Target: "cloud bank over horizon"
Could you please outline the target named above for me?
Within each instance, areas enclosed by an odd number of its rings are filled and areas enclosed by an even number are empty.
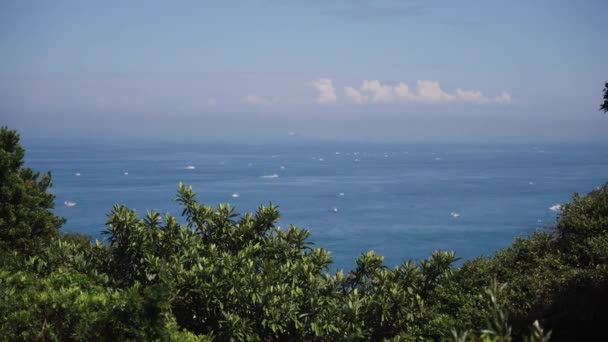
[[[0,77],[0,122],[35,136],[47,135],[122,136],[215,137],[219,139],[245,139],[249,137],[287,137],[288,132],[297,132],[298,139],[411,140],[455,140],[512,141],[516,139],[599,139],[604,136],[605,117],[598,113],[592,98],[588,102],[587,115],[574,115],[562,108],[563,101],[548,106],[545,100],[515,97],[497,87],[492,87],[493,92],[455,85],[452,81],[448,87],[437,81],[388,81],[343,75],[321,76],[303,74],[239,73],[123,73],[119,74],[91,73],[84,74],[19,77]]]
[[[384,84],[377,80],[364,80],[358,89],[351,86],[344,87],[344,92],[347,98],[351,103],[358,104],[375,104],[408,103],[415,102],[433,104],[455,102],[460,102],[474,104],[496,103],[505,105],[512,103],[512,96],[507,92],[502,90],[501,94],[493,98],[489,98],[483,95],[481,91],[477,90],[465,90],[458,88],[451,94],[442,89],[439,82],[426,80],[417,80],[416,87],[412,90],[405,82],[398,82],[396,85]]]
[[[225,111],[271,110],[279,109],[297,116],[301,108],[336,107],[343,111],[363,105],[377,105],[415,107],[426,106],[435,107],[458,103],[471,107],[484,104],[506,105],[513,104],[512,95],[505,90],[495,97],[486,96],[482,91],[457,88],[448,91],[443,88],[438,81],[418,80],[413,88],[403,81],[395,83],[364,79],[357,88],[349,84],[348,77],[331,77],[311,78],[307,75],[289,74],[284,75],[260,73],[228,73],[220,74],[208,73],[186,74],[144,73],[88,73],[72,75],[50,75],[34,77],[0,77],[0,110],[7,112],[45,112],[84,113],[91,112],[132,114],[141,113],[176,112],[181,113],[213,113]]]

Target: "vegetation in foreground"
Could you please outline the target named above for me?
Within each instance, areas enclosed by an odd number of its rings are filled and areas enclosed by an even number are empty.
[[[352,272],[329,274],[330,254],[324,249],[311,247],[307,240],[309,233],[293,226],[281,230],[274,225],[280,215],[275,206],[260,206],[255,213],[237,215],[230,206],[221,204],[215,208],[199,204],[192,189],[180,184],[176,200],[181,203],[186,224],[179,224],[174,217],[148,211],[143,218],[124,206],[115,206],[107,218],[106,242],[91,244],[89,237],[58,232],[64,220],[52,214],[54,196],[46,191],[51,184],[50,174],[39,174],[22,166],[24,153],[17,133],[4,127],[0,132],[0,339],[22,341],[166,340],[171,341],[453,341],[566,340],[604,328],[598,323],[608,317],[608,184],[584,196],[575,194],[552,228],[516,239],[511,246],[490,257],[479,257],[454,268],[455,253],[440,250],[420,262],[407,261],[392,270],[383,265],[383,258],[371,252],[360,255]]]

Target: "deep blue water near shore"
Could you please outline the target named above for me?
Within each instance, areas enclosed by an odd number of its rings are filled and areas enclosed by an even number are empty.
[[[510,244],[515,236],[524,235],[555,222],[556,213],[548,209],[554,205],[569,200],[573,192],[585,193],[608,180],[608,150],[606,145],[590,144],[499,145],[419,144],[306,143],[295,140],[269,144],[205,143],[93,142],[45,139],[25,141],[27,166],[41,171],[52,170],[54,182],[52,191],[57,195],[55,212],[69,220],[62,230],[86,233],[98,238],[113,203],[126,204],[144,215],[146,208],[179,215],[180,211],[174,199],[179,181],[193,186],[201,202],[214,205],[220,202],[231,202],[239,212],[253,210],[261,203],[273,202],[279,205],[282,216],[279,224],[284,227],[291,223],[311,231],[311,242],[332,252],[335,268],[351,269],[358,254],[371,249],[384,256],[387,265],[392,267],[408,259],[426,258],[435,249],[454,250],[458,256],[466,259],[493,252]],[[74,207],[64,206],[65,201],[76,202]]]

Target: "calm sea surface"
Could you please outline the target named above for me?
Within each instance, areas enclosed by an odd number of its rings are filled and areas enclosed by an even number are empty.
[[[27,166],[42,171],[51,169],[54,181],[53,192],[57,195],[55,212],[69,220],[62,230],[86,233],[98,239],[113,203],[125,204],[143,214],[148,209],[179,215],[180,211],[174,199],[179,181],[193,186],[201,202],[214,205],[221,202],[234,204],[239,212],[254,210],[259,204],[271,201],[279,205],[282,216],[280,226],[294,225],[311,230],[311,242],[332,252],[335,268],[351,269],[358,254],[371,249],[384,256],[387,265],[392,267],[407,259],[425,258],[435,249],[453,250],[464,259],[491,253],[510,244],[514,236],[527,234],[555,222],[556,214],[550,207],[569,200],[573,192],[585,193],[608,180],[608,150],[606,145],[579,144],[569,145],[358,144],[352,143],[308,143],[295,141],[267,144],[100,142],[53,140],[25,140]]]

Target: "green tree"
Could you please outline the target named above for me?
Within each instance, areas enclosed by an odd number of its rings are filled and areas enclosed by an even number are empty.
[[[13,130],[3,127],[0,130],[0,249],[8,249],[30,254],[35,253],[39,248],[58,236],[60,227],[64,220],[50,212],[54,205],[54,195],[46,191],[51,185],[51,176],[49,172],[41,175],[29,168],[23,168],[24,149],[19,145],[19,135]]]

